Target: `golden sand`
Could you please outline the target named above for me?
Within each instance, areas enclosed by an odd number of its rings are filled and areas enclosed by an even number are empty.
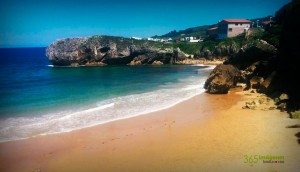
[[[286,128],[286,126],[300,124],[300,120],[290,119],[287,114],[276,110],[257,110],[243,109],[245,102],[256,98],[259,94],[251,93],[232,92],[226,95],[210,95],[205,93],[178,104],[168,109],[140,116],[108,123],[67,133],[44,136],[23,140],[0,143],[0,171],[68,171],[72,172],[81,171],[189,171],[295,171],[300,169],[300,145],[295,134],[300,132],[300,128]],[[245,163],[245,156],[263,155],[284,156],[284,163],[264,163],[260,161],[256,163]]]

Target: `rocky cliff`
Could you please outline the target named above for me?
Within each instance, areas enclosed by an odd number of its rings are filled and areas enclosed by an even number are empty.
[[[279,46],[275,47],[266,41],[257,39],[256,41],[245,45],[236,53],[232,54],[224,64],[234,66],[230,68],[222,66],[217,67],[212,73],[206,82],[205,87],[209,93],[224,93],[224,89],[226,87],[225,94],[229,88],[235,87],[236,83],[232,82],[235,76],[229,73],[236,73],[236,69],[240,69],[241,75],[239,81],[247,85],[246,89],[253,88],[272,97],[277,103],[279,109],[283,110],[287,110],[291,112],[300,109],[299,76],[298,78],[299,71],[298,67],[300,62],[299,58],[300,54],[299,42],[300,38],[297,29],[300,21],[295,19],[300,17],[300,1],[295,0],[285,6],[277,12],[273,26],[266,31],[268,35],[272,35],[270,38],[279,38]],[[279,29],[281,30],[275,32],[278,35],[273,35],[272,31]],[[281,99],[282,95],[288,98]]]
[[[163,49],[153,46],[147,41],[142,41],[119,37],[107,36],[95,36],[87,38],[69,38],[57,41],[48,46],[46,50],[46,54],[49,59],[53,65],[58,66],[78,66],[82,65],[87,66],[115,65],[124,65],[129,64],[129,65],[152,64],[171,64],[177,61],[183,60],[187,57],[178,49]]]
[[[299,87],[300,79],[299,75],[300,55],[300,48],[299,44],[300,36],[299,32],[300,20],[299,21],[300,15],[300,0],[293,0],[292,2],[286,5],[282,8],[276,13],[276,24],[282,28],[280,35],[280,39],[279,43],[280,45],[278,53],[278,59],[276,62],[276,67],[278,75],[278,79],[280,80],[280,85],[282,85],[282,90],[288,94],[290,100],[287,105],[289,109],[295,109],[300,108],[300,94]]]
[[[205,87],[209,93],[227,93],[228,90],[236,85],[238,81],[246,84],[248,88],[253,87],[260,88],[264,80],[270,76],[275,70],[274,65],[274,60],[276,57],[277,49],[273,46],[262,40],[258,40],[254,43],[244,45],[239,51],[231,56],[225,61],[223,65],[217,66],[213,71],[209,77],[206,82]],[[214,87],[213,92],[211,88],[212,86]],[[224,92],[224,88],[227,90]],[[216,78],[216,74],[218,74]],[[257,82],[254,84],[252,83]]]

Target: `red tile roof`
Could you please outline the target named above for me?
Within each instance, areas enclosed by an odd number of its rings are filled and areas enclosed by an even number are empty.
[[[225,19],[220,22],[233,23],[251,23],[251,21],[244,19]]]

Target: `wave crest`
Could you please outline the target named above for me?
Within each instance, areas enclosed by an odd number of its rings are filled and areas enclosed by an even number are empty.
[[[50,114],[46,114],[42,116],[26,117],[18,117],[2,119],[0,121],[0,142],[12,140],[22,139],[39,135],[51,134],[56,133],[65,132],[101,124],[117,120],[136,116],[168,108],[175,105],[196,95],[203,93],[204,91],[203,87],[205,80],[204,76],[199,75],[199,77],[194,76],[187,78],[181,80],[177,83],[161,85],[161,87],[154,91],[113,98],[96,103],[91,107],[80,110],[73,109],[73,110]]]

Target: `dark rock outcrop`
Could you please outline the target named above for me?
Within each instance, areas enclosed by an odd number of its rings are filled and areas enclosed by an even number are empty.
[[[209,93],[227,93],[230,88],[238,81],[246,84],[246,89],[255,88],[262,92],[268,92],[272,86],[271,84],[276,80],[276,74],[273,61],[276,57],[277,49],[273,46],[262,40],[258,40],[254,43],[244,45],[236,54],[232,55],[229,59],[224,62],[225,65],[232,66],[235,70],[231,71],[235,71],[234,75],[228,75],[228,69],[224,70],[217,69],[217,76],[215,71],[212,72],[210,77],[207,79],[207,83],[205,87]],[[233,80],[229,79],[219,79],[222,78],[234,78]],[[212,83],[210,87],[208,85],[210,82]],[[219,89],[221,91],[215,91]],[[227,82],[229,83],[222,83]]]
[[[288,94],[290,98],[286,108],[290,109],[291,111],[300,109],[300,96],[299,85],[300,79],[299,75],[300,55],[300,49],[299,44],[300,36],[298,28],[300,24],[300,0],[294,0],[289,3],[279,10],[276,14],[275,20],[277,25],[278,25],[282,28],[280,36],[279,49],[278,58],[276,67],[278,72],[278,77],[281,81],[282,91]]]
[[[148,44],[146,44],[150,42],[144,41],[134,40],[126,38],[119,37],[105,36],[95,36],[87,38],[71,38],[60,40],[54,43],[47,47],[46,54],[49,59],[53,65],[58,66],[79,66],[81,65],[90,66],[117,65],[124,65],[128,64],[132,65],[147,64],[153,64],[153,62],[158,61],[164,64],[168,64],[173,63],[178,60],[181,60],[186,58],[180,50],[176,49],[177,50],[169,49],[163,50],[155,47]]]
[[[273,71],[275,70],[274,65],[272,62],[268,61],[258,61],[254,63],[246,68],[245,70],[241,70],[242,74],[242,78],[243,78],[242,82],[246,83],[247,86],[246,89],[254,88],[255,89],[259,89],[261,85],[266,78],[270,76]]]
[[[263,82],[264,82],[264,78],[262,77],[255,76],[250,79],[250,84],[251,88],[258,89]]]
[[[259,87],[259,91],[265,93],[269,93],[273,92],[275,88],[272,88],[276,79],[276,74],[277,74],[275,71],[273,72],[266,78],[264,80],[260,85]]]
[[[220,64],[222,65],[219,65],[213,70],[208,78],[205,83],[204,87],[207,91],[207,92],[215,94],[226,94],[229,90],[230,88],[234,87],[241,76],[241,72],[235,67],[231,65],[226,65]]]
[[[247,44],[242,47],[236,54],[232,55],[229,59],[224,62],[225,66],[232,66],[231,69],[222,67],[223,68],[215,68],[218,70],[212,72],[210,77],[207,79],[207,83],[205,87],[209,93],[227,93],[230,88],[235,85],[237,81],[243,82],[247,85],[246,89],[253,88],[259,89],[264,82],[266,82],[270,80],[264,81],[273,71],[273,66],[271,61],[276,57],[277,49],[273,46],[262,40],[257,40],[255,43]],[[229,73],[228,71],[233,71],[233,73]],[[223,83],[227,81],[229,83]]]
[[[234,65],[239,69],[244,70],[251,65],[256,62],[261,61],[270,61],[270,59],[275,58],[277,53],[277,49],[272,45],[268,44],[267,42],[262,40],[259,40],[255,43],[251,44],[247,44],[242,47],[237,53],[229,57],[229,59],[223,64],[230,64]]]
[[[254,42],[246,44],[236,53],[230,56],[224,64],[232,65],[238,68],[242,74],[240,81],[246,83],[248,88],[256,88],[258,92],[264,93],[275,99],[277,106],[280,110],[286,110],[292,112],[300,109],[300,94],[299,87],[300,77],[298,77],[300,60],[300,50],[299,45],[300,35],[297,29],[300,24],[300,20],[296,19],[300,17],[300,0],[293,0],[277,12],[274,23],[264,32],[266,40],[274,43],[279,42],[279,44],[274,44],[276,47],[262,40],[254,40]],[[280,95],[285,92],[288,98],[289,99],[280,100]],[[230,83],[221,83],[224,85],[231,85],[232,81],[227,81]],[[226,75],[226,71],[221,71],[224,73],[218,74],[219,76]],[[211,77],[206,81],[210,83],[212,79]],[[206,89],[210,89],[209,88],[206,84]]]

